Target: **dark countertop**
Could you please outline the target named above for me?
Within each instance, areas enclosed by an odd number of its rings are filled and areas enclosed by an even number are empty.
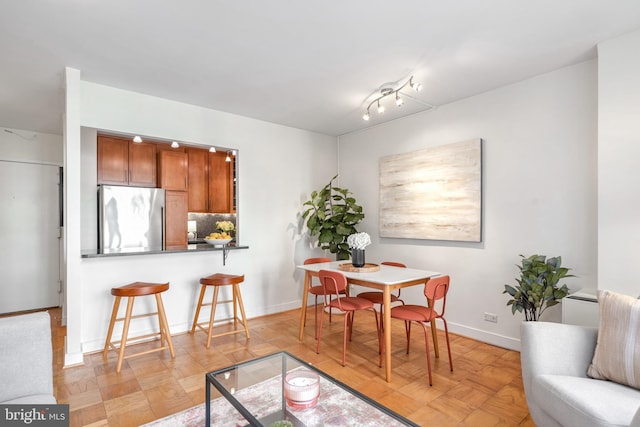
[[[158,250],[148,250],[138,248],[122,249],[110,249],[109,252],[101,253],[97,253],[97,250],[88,250],[82,251],[81,258],[88,258],[115,257],[122,256],[145,255],[160,254],[191,253],[199,252],[221,251],[225,252],[230,250],[247,249],[250,247],[231,244],[224,246],[215,246],[205,243],[189,243],[186,248],[180,249]]]

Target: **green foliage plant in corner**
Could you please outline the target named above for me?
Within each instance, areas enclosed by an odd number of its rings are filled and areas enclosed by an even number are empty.
[[[525,321],[537,321],[546,309],[559,303],[561,299],[569,295],[569,290],[566,284],[559,285],[560,280],[575,276],[568,274],[570,269],[561,266],[561,256],[546,259],[545,255],[532,255],[528,257],[521,255],[522,259],[521,263],[518,267],[520,271],[520,277],[516,278],[517,286],[505,285],[504,293],[509,294],[512,298],[506,303],[512,307],[512,314],[517,312],[524,313]]]
[[[334,186],[333,181],[337,178],[336,174],[325,187],[318,191],[313,191],[309,200],[303,204],[304,208],[303,216],[311,236],[318,236],[318,246],[335,254],[337,260],[349,259],[351,251],[346,241],[348,236],[357,232],[356,225],[361,222],[365,215],[361,206],[356,201],[351,192],[347,189]]]

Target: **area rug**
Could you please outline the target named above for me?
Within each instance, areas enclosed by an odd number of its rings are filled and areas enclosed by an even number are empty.
[[[306,426],[357,426],[361,427],[398,426],[407,425],[390,416],[383,411],[356,397],[347,391],[328,380],[323,380],[321,384],[320,400],[314,408],[298,409],[287,407],[287,410]],[[267,416],[281,407],[281,375],[235,392],[235,397],[244,402],[251,401],[251,412],[259,419]],[[205,426],[206,404],[202,404],[144,425],[146,427]],[[248,425],[246,421],[224,397],[220,397],[211,401],[211,425],[218,427],[235,427]]]

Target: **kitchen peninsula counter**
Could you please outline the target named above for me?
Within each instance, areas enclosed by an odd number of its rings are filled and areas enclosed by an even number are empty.
[[[215,246],[205,243],[197,243],[195,244],[188,244],[186,248],[180,249],[158,250],[141,250],[136,248],[130,249],[110,249],[100,253],[96,250],[83,250],[81,256],[83,258],[91,258],[114,257],[125,256],[146,255],[165,254],[188,253],[197,253],[216,251],[223,252],[226,259],[226,255],[230,250],[248,249],[249,246],[236,245]]]

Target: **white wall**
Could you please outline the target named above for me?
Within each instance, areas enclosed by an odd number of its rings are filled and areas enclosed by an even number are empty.
[[[502,294],[505,284],[515,284],[519,254],[530,255],[535,253],[562,257],[563,262],[578,277],[565,282],[572,288],[596,288],[596,173],[597,73],[595,61],[589,61],[441,107],[434,111],[419,114],[338,138],[341,185],[350,189],[364,208],[366,218],[359,229],[371,233],[373,244],[367,251],[367,260],[371,262],[387,260],[401,261],[411,266],[451,274],[452,286],[447,307],[447,317],[453,331],[505,347],[519,348],[519,330],[521,315],[514,316],[506,305],[507,295]],[[483,243],[461,243],[421,240],[378,238],[378,163],[381,156],[419,150],[424,148],[467,140],[473,138],[483,138]],[[422,289],[415,287],[402,292],[417,303],[423,300]],[[483,321],[483,312],[497,313],[498,324]],[[549,320],[560,320],[560,310],[556,307],[547,312]]]
[[[82,186],[76,190],[80,195],[81,221],[74,225],[78,230],[89,228],[88,224],[93,221],[95,205],[89,199],[95,195],[95,148],[93,144],[96,129],[143,135],[160,139],[173,139],[194,144],[223,146],[238,149],[239,216],[242,244],[250,248],[230,252],[226,266],[222,266],[222,252],[144,255],[109,258],[80,259],[80,253],[69,253],[68,257],[80,260],[78,280],[67,284],[77,311],[70,311],[68,324],[81,325],[80,343],[84,353],[102,348],[113,301],[109,289],[135,281],[170,282],[170,289],[164,297],[171,333],[179,333],[188,329],[193,316],[200,278],[216,272],[244,274],[243,297],[248,318],[299,307],[302,294],[302,274],[294,268],[307,257],[319,254],[300,233],[299,212],[310,191],[324,185],[336,172],[336,138],[212,110],[81,81],[81,94],[74,102],[81,110],[82,142],[81,165],[71,165],[80,169]],[[146,327],[142,321],[132,333],[140,333]]]
[[[39,133],[26,130],[7,128],[1,128],[0,133],[0,160],[57,165],[61,167],[63,163],[62,154],[63,139],[61,135]]]
[[[640,287],[634,267],[640,253],[640,193],[638,186],[640,179],[640,61],[640,30],[598,45],[599,64],[598,69],[598,276],[599,288],[612,290],[634,296],[640,295]]]

